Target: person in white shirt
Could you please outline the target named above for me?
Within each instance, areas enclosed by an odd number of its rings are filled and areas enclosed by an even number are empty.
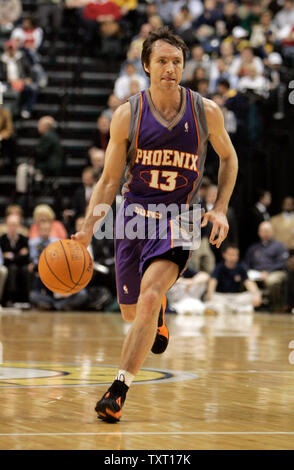
[[[242,77],[239,81],[238,86],[238,91],[245,92],[250,90],[259,95],[265,98],[269,97],[268,96],[270,85],[268,80],[262,75],[258,74],[255,64],[249,64],[246,68],[246,75]]]
[[[235,57],[229,69],[229,72],[234,75],[240,76],[244,75],[246,66],[250,64],[254,64],[256,68],[257,74],[262,74],[264,70],[264,66],[263,62],[260,58],[255,56],[251,47],[249,46],[245,46],[237,57]]]
[[[125,74],[117,79],[114,85],[114,93],[119,99],[123,101],[127,99],[131,94],[131,84],[135,79],[139,84],[139,89],[142,90],[146,88],[147,84],[146,79],[137,73],[135,66],[132,62],[127,62],[125,66]]]
[[[274,19],[274,22],[278,29],[280,30],[286,26],[294,26],[294,0],[285,0],[284,5],[284,6],[276,15]]]
[[[174,5],[172,13],[173,15],[174,16],[178,14],[183,6],[185,6],[189,9],[192,19],[193,20],[197,19],[203,12],[204,8],[203,7],[203,3],[199,0],[179,0],[175,2],[174,1]]]

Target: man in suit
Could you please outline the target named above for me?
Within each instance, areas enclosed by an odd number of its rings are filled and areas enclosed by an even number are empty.
[[[28,238],[19,233],[20,219],[19,215],[9,215],[6,219],[7,233],[0,237],[0,246],[3,254],[4,264],[8,270],[8,275],[4,295],[5,303],[28,302],[29,289],[30,285],[30,280],[28,268],[29,260]]]
[[[249,279],[254,280],[260,283],[262,287],[266,287],[269,291],[269,295],[272,308],[281,307],[282,299],[282,287],[286,279],[286,265],[289,255],[287,248],[280,242],[274,239],[274,234],[271,222],[263,221],[259,226],[258,230],[259,242],[252,244],[247,251],[244,259],[244,263],[248,272]]]
[[[41,136],[36,148],[36,152],[35,165],[37,169],[41,170],[44,176],[59,176],[61,172],[63,164],[63,152],[60,140],[55,130],[57,123],[51,116],[43,116],[38,122],[38,131]]]
[[[250,217],[248,221],[248,227],[249,229],[248,234],[249,238],[248,243],[250,244],[259,241],[258,232],[258,228],[260,224],[264,221],[270,221],[270,215],[268,211],[268,207],[270,206],[272,200],[270,192],[265,190],[260,190],[258,200],[253,207],[250,212]]]
[[[271,218],[271,222],[276,240],[281,242],[290,250],[294,249],[294,197],[284,197],[282,204],[282,212],[276,215]]]

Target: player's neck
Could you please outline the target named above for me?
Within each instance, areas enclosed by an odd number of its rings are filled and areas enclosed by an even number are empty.
[[[165,90],[163,91],[155,87],[152,87],[152,83],[149,90],[152,101],[156,109],[159,113],[163,113],[167,110],[171,108],[178,112],[180,110],[181,106],[182,94],[180,86],[172,90]]]

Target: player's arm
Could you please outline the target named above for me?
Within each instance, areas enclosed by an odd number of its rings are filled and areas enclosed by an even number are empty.
[[[218,194],[213,209],[204,214],[201,226],[206,226],[209,220],[213,225],[210,236],[209,241],[218,248],[226,237],[228,233],[229,227],[226,215],[231,195],[233,191],[236,180],[238,169],[238,161],[236,153],[229,136],[224,126],[224,121],[222,113],[220,109],[213,101],[203,98],[206,118],[208,127],[209,139],[220,160],[218,175]]]
[[[103,172],[99,180],[96,184],[92,193],[89,204],[81,231],[72,236],[72,238],[81,242],[87,247],[90,243],[93,233],[94,224],[104,217],[105,213],[99,216],[94,216],[94,210],[97,205],[102,204],[111,206],[117,194],[122,174],[126,163],[127,147],[127,143],[130,120],[130,103],[125,103],[118,108],[115,112],[112,119],[110,129],[110,139],[106,150],[104,167]]]

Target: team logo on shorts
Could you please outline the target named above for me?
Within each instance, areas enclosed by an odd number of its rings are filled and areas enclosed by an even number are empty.
[[[126,294],[130,293],[128,291],[128,287],[125,285],[123,285],[123,290],[125,294]]]

